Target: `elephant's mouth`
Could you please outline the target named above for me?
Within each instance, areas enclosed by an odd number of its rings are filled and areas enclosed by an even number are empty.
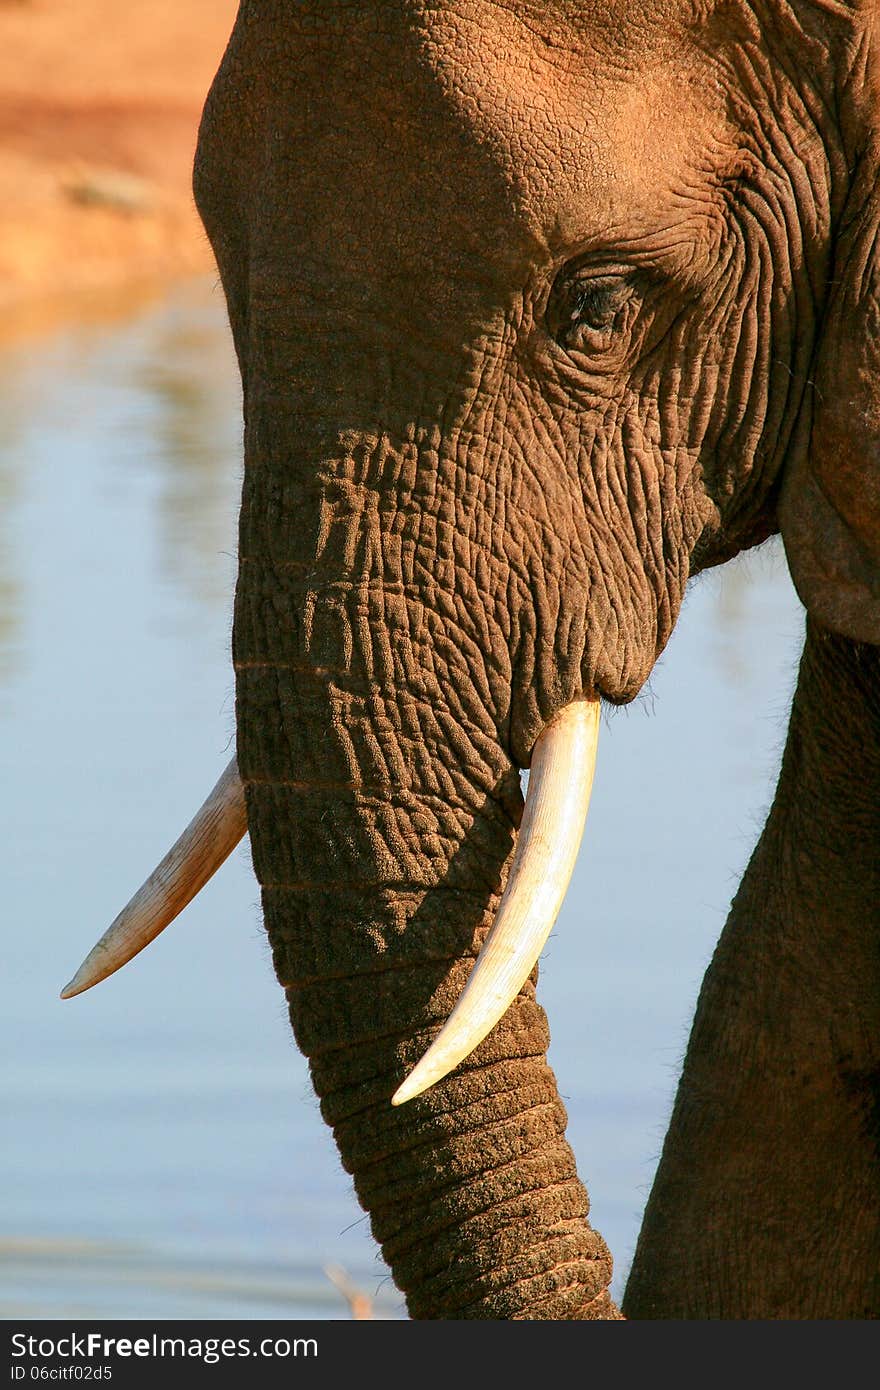
[[[513,861],[495,921],[455,1008],[425,1054],[391,1098],[396,1106],[412,1099],[443,1079],[478,1046],[508,1009],[532,971],[555,922],[573,872],[589,805],[597,750],[600,704],[596,698],[578,700],[562,708],[548,723],[535,743],[523,817]],[[81,993],[115,972],[147,946],[188,905],[241,840],[247,829],[244,791],[234,758],[185,831],[93,948],[60,996],[67,999]]]

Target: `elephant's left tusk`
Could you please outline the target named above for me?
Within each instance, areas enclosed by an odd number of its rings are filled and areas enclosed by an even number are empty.
[[[446,1076],[482,1041],[507,1010],[531,972],[557,918],[576,860],[589,804],[596,759],[600,706],[598,700],[580,700],[563,708],[546,726],[535,744],[522,823],[514,860],[495,921],[457,1004],[430,1048],[391,1098],[396,1106],[412,1099]]]
[[[61,998],[70,998],[90,988],[123,966],[156,937],[187,905],[208,881],[243,837],[247,828],[244,791],[234,757],[204,803],[172,848],[114,921],[86,958],[73,978],[61,993]]]

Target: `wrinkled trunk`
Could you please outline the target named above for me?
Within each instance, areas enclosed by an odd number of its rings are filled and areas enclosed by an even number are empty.
[[[880,1316],[880,778],[880,649],[832,636],[810,623],[775,802],[703,985],[676,1103],[627,1287],[624,1311],[633,1318],[860,1318]]]
[[[424,442],[308,426],[304,410],[293,424],[276,401],[249,403],[234,650],[237,679],[238,757],[247,795],[251,839],[277,975],[286,990],[296,1039],[308,1058],[321,1107],[389,1264],[415,1318],[587,1318],[616,1316],[607,1294],[611,1257],[587,1220],[588,1202],[564,1136],[566,1116],[545,1057],[548,1027],[530,984],[481,1047],[452,1077],[398,1110],[389,1098],[450,1011],[494,915],[522,806],[517,773],[502,745],[497,724],[497,673],[486,672],[478,629],[486,620],[456,578],[443,504],[411,506],[413,494],[438,484],[444,465]]]

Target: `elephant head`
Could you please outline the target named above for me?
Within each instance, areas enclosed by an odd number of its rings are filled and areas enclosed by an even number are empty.
[[[220,268],[244,389],[245,463],[234,631],[238,769],[67,991],[73,994],[118,965],[171,918],[248,825],[274,960],[326,1119],[413,1317],[598,1318],[618,1316],[607,1292],[612,1267],[564,1136],[565,1112],[546,1061],[547,1023],[535,997],[536,959],[559,902],[586,810],[598,701],[632,701],[669,640],[689,577],[782,530],[795,580],[811,616],[810,661],[866,670],[880,637],[880,332],[875,4],[824,0],[569,0],[322,3],[245,0],[204,110],[195,169],[195,195]],[[638,1255],[633,1313],[702,1315],[714,1276],[675,1243],[683,1188],[713,1192],[710,1154],[663,1198]],[[732,1294],[720,1316],[765,1313],[759,1292],[747,1307]],[[805,685],[799,727],[811,729],[820,697]],[[738,1153],[748,1152],[749,1116],[728,1121]],[[693,1117],[712,1082],[698,1094],[683,1081],[679,1107]],[[724,1002],[713,1012],[713,1057],[725,1035]],[[700,1220],[689,1205],[687,1240],[698,1247]],[[519,772],[533,766],[524,821]],[[751,889],[750,916],[761,922],[760,888]],[[663,1163],[682,1166],[672,1133]]]

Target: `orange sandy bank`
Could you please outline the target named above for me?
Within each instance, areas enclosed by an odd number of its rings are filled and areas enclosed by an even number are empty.
[[[26,303],[86,291],[111,291],[129,282],[159,280],[210,269],[214,262],[190,195],[191,166],[201,108],[235,18],[236,0],[154,0],[142,5],[121,4],[119,0],[0,0],[0,308],[12,311]]]

